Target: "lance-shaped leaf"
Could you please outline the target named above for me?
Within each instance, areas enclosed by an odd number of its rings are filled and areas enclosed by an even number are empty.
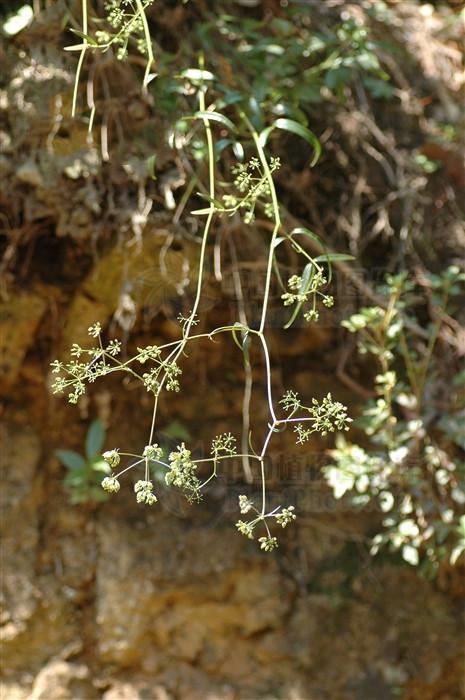
[[[308,142],[313,147],[314,155],[310,163],[311,167],[316,164],[321,154],[321,145],[315,134],[306,127],[296,121],[286,118],[278,118],[273,124],[262,131],[259,137],[259,140],[262,147],[266,145],[269,135],[275,128],[293,133],[299,136]]]
[[[238,130],[230,119],[224,115],[220,113],[212,111],[197,111],[193,116],[193,118],[206,120],[211,121],[219,122],[225,126],[230,130],[234,132]]]

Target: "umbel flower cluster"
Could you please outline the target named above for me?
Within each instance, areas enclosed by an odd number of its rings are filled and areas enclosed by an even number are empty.
[[[154,506],[163,495],[163,489],[179,489],[190,502],[201,501],[206,485],[218,475],[224,460],[242,460],[244,472],[251,484],[256,474],[260,482],[260,499],[240,495],[239,510],[243,518],[236,523],[237,530],[249,539],[257,541],[262,550],[270,552],[278,547],[278,538],[271,528],[282,531],[297,517],[293,505],[279,506],[269,511],[266,502],[266,478],[268,450],[274,434],[288,428],[294,432],[297,444],[304,444],[314,432],[326,435],[337,430],[348,430],[350,421],[346,407],[328,395],[320,401],[315,399],[310,406],[304,406],[296,393],[288,390],[278,405],[273,398],[270,356],[265,332],[273,272],[281,279],[278,271],[279,263],[275,252],[279,244],[286,242],[306,261],[302,273],[291,277],[283,297],[284,305],[293,307],[287,327],[294,321],[303,305],[313,304],[304,315],[309,320],[317,320],[316,299],[322,298],[324,306],[331,307],[333,298],[322,290],[329,282],[322,265],[331,263],[328,255],[312,258],[298,241],[300,236],[314,236],[305,229],[295,229],[287,234],[280,218],[279,205],[272,175],[280,166],[279,158],[268,159],[264,150],[267,135],[274,126],[270,125],[260,137],[244,114],[244,123],[252,137],[257,156],[234,166],[232,186],[227,186],[221,202],[217,199],[215,177],[215,155],[210,120],[226,121],[224,117],[206,109],[204,83],[197,92],[200,111],[194,117],[204,121],[209,164],[208,208],[191,212],[197,216],[207,216],[201,241],[199,271],[193,309],[187,317],[180,316],[181,334],[180,340],[157,346],[138,347],[135,355],[127,359],[122,356],[120,340],[103,341],[99,322],[88,329],[95,342],[93,348],[83,348],[76,344],[71,347],[71,360],[63,362],[56,360],[52,365],[55,378],[52,391],[67,393],[69,402],[76,404],[91,383],[114,372],[122,372],[140,383],[153,398],[153,412],[149,437],[140,454],[127,453],[115,448],[104,452],[103,458],[112,472],[107,469],[101,484],[106,493],[115,494],[120,490],[120,478],[132,469],[139,468],[144,471],[133,487],[139,505]],[[210,341],[219,333],[229,333],[244,355],[244,368],[249,388],[244,391],[243,430],[239,454],[234,436],[227,432],[213,438],[209,456],[196,457],[183,441],[168,453],[154,441],[157,428],[157,409],[162,391],[180,392],[182,373],[180,364],[192,341],[202,338]],[[251,225],[257,211],[270,219],[272,229],[259,327],[250,328],[246,321],[230,324],[205,333],[194,332],[201,296],[208,246],[208,237],[214,216],[242,215],[244,222]],[[251,426],[249,421],[252,380],[247,348],[252,341],[260,347],[265,361],[269,421],[259,448],[253,447]],[[290,119],[276,121],[277,126],[312,139],[311,133]],[[127,18],[120,13],[118,3],[111,2],[111,27],[126,27]],[[202,81],[208,72],[201,70],[189,70],[190,76],[194,75]],[[141,14],[137,14],[137,21],[144,19]],[[278,418],[278,407],[284,413]],[[146,27],[137,25],[138,32]]]
[[[116,449],[106,450],[102,456],[112,472],[103,478],[101,486],[109,495],[120,492],[120,476],[138,466],[144,469],[144,478],[136,481],[134,490],[137,504],[152,506],[156,504],[160,495],[155,493],[154,474],[164,470],[164,488],[178,488],[190,502],[201,501],[204,488],[216,475],[223,461],[246,457],[259,468],[264,488],[266,448],[276,430],[288,427],[296,434],[296,444],[304,444],[315,431],[324,436],[337,430],[347,431],[351,420],[347,415],[347,409],[329,394],[320,401],[313,399],[311,406],[304,406],[296,392],[287,391],[279,403],[284,411],[282,419],[274,416],[261,455],[254,452],[237,455],[236,438],[229,432],[218,435],[212,440],[210,456],[196,459],[183,441],[167,455],[160,445],[150,440],[139,455],[129,454]],[[58,375],[54,384],[54,391],[68,391],[69,402],[75,403],[94,379],[116,371],[127,372],[138,379],[157,398],[162,388],[177,390],[177,378],[180,373],[173,350],[167,354],[165,347],[149,346],[137,349],[137,354],[125,362],[118,358],[121,348],[119,341],[112,340],[105,347],[102,342],[100,324],[89,327],[89,335],[98,341],[98,347],[84,349],[74,344],[71,350],[72,359],[69,363],[53,362],[53,372]],[[285,529],[296,517],[293,504],[267,512],[263,494],[261,506],[257,507],[252,499],[242,494],[239,498],[239,509],[242,516],[249,515],[248,519],[240,519],[236,524],[238,531],[249,539],[256,539],[257,527],[264,533],[257,537],[260,548],[268,553],[278,546],[277,537],[271,533],[270,523]],[[183,335],[190,320],[181,319]],[[122,459],[133,458],[127,465],[122,464]],[[141,365],[148,369],[141,374],[139,369]],[[163,489],[163,482],[157,489]]]
[[[304,320],[309,321],[319,321],[319,313],[316,308],[317,297],[321,297],[323,305],[330,309],[334,304],[334,300],[333,296],[326,294],[321,290],[328,284],[328,280],[322,269],[318,269],[314,267],[314,275],[311,267],[307,280],[305,276],[293,275],[288,279],[288,287],[289,291],[282,294],[281,296],[284,306],[290,306],[296,304],[300,306],[312,300],[312,308],[308,310],[304,313]]]
[[[126,372],[142,382],[147,391],[157,395],[163,387],[168,391],[178,392],[180,388],[179,376],[183,373],[176,361],[162,356],[162,350],[156,346],[148,346],[144,348],[137,348],[137,354],[124,362],[117,358],[121,351],[121,342],[117,340],[111,340],[105,348],[101,339],[101,325],[97,323],[87,329],[91,338],[98,339],[99,345],[93,348],[85,349],[76,344],[71,347],[70,354],[74,359],[68,362],[62,362],[55,360],[52,364],[52,372],[58,375],[53,382],[52,389],[54,393],[60,393],[68,391],[68,401],[74,405],[86,391],[86,384],[91,384],[97,379],[118,371]],[[139,365],[145,366],[148,362],[154,365],[142,373]]]
[[[223,207],[222,212],[232,215],[237,212],[241,213],[245,224],[252,224],[255,218],[255,210],[258,204],[262,206],[264,215],[272,219],[274,212],[271,200],[271,191],[268,179],[258,158],[254,157],[248,163],[239,163],[232,168],[234,179],[233,183],[236,193],[223,195]],[[276,171],[281,165],[280,158],[271,158],[269,165],[270,174]]]
[[[241,519],[237,521],[236,526],[239,532],[249,539],[254,539],[254,531],[257,525],[263,522],[266,528],[267,535],[259,538],[260,548],[268,552],[278,547],[278,541],[276,537],[272,536],[267,523],[267,519],[274,519],[283,529],[296,518],[294,506],[291,505],[285,508],[280,506],[272,511],[265,514],[255,507],[254,502],[245,495],[239,495],[239,505],[240,513],[244,515],[249,513],[253,513],[254,517],[247,521]]]
[[[193,460],[191,452],[183,442],[165,458],[163,450],[158,444],[146,445],[137,462],[125,468],[118,474],[113,473],[102,480],[102,488],[110,494],[117,493],[120,489],[119,476],[134,466],[145,463],[146,471],[146,478],[136,482],[134,488],[137,504],[154,505],[158,499],[154,491],[154,485],[148,476],[150,472],[150,466],[157,465],[165,468],[165,486],[179,488],[190,502],[201,500],[203,487],[216,475],[218,464],[223,460],[237,457],[235,438],[229,433],[224,433],[215,437],[212,442],[210,459]],[[274,421],[273,431],[277,426],[295,422],[293,416],[297,411],[306,412],[294,426],[294,430],[297,434],[297,444],[303,444],[315,431],[324,435],[337,429],[346,431],[351,420],[347,415],[346,408],[340,402],[334,402],[329,394],[320,402],[314,400],[311,407],[303,406],[297,393],[288,390],[280,402],[289,417]],[[270,512],[266,512],[263,501],[261,509],[257,508],[252,498],[242,494],[239,498],[239,510],[242,515],[249,515],[249,519],[239,519],[236,523],[237,530],[247,538],[253,540],[258,526],[264,527],[266,534],[258,538],[259,547],[268,553],[278,547],[278,538],[272,535],[269,524],[275,523],[284,529],[297,518],[293,504],[286,507],[279,506]],[[103,453],[103,458],[112,469],[116,469],[120,464],[122,453],[116,448]],[[213,469],[210,475],[202,482],[197,473],[200,463],[212,463]]]

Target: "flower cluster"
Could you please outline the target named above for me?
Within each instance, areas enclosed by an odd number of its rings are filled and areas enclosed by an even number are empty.
[[[294,431],[297,435],[296,444],[301,445],[308,441],[313,432],[316,432],[316,430],[309,428],[305,428],[301,422],[294,426]]]
[[[254,539],[253,530],[253,526],[251,523],[242,521],[243,520],[239,520],[236,524],[238,531],[249,539]]]
[[[121,2],[121,0],[107,0],[105,4],[106,12],[106,17],[109,25],[114,31],[113,33],[105,30],[100,30],[96,32],[95,37],[101,49],[105,49],[114,44],[116,48],[116,56],[118,60],[124,60],[127,56],[127,46],[132,36],[135,40],[137,49],[142,55],[147,55],[147,44],[145,36],[142,13],[148,5],[152,4],[153,0],[144,0],[144,9],[140,10],[133,8],[133,4],[127,1]]]
[[[101,485],[104,490],[109,493],[117,493],[120,489],[120,483],[116,477],[110,476],[111,477],[106,477],[102,480]]]
[[[295,508],[291,505],[286,508],[283,508],[280,512],[275,515],[276,521],[284,528],[291,522],[297,518],[294,512]]]
[[[140,480],[135,483],[134,489],[136,496],[137,503],[144,503],[147,505],[152,505],[157,502],[157,498],[153,492],[153,483],[150,481]]]
[[[278,547],[278,542],[276,537],[268,536],[264,537],[259,537],[260,548],[267,552],[269,552]]]
[[[259,538],[260,548],[266,551],[271,551],[278,546],[277,538],[271,536],[269,529],[265,521],[269,518],[274,518],[279,525],[284,528],[291,522],[296,519],[294,506],[291,505],[286,508],[281,509],[277,508],[269,513],[261,513],[254,505],[252,500],[245,495],[239,495],[239,507],[241,514],[246,514],[253,510],[257,514],[254,519],[247,522],[240,520],[236,521],[236,526],[239,532],[250,539],[254,539],[254,528],[261,522],[265,524],[267,535]]]
[[[242,210],[244,213],[244,223],[248,224],[253,223],[255,216],[255,208],[258,201],[261,201],[265,215],[269,218],[273,219],[275,214],[273,204],[271,200],[271,191],[267,176],[264,172],[261,164],[258,158],[254,157],[247,163],[239,163],[233,167],[232,171],[234,176],[234,185],[238,192],[238,195],[226,194],[223,197],[224,211],[233,214]],[[281,164],[279,158],[271,158],[269,165],[269,169],[271,173],[278,169]]]
[[[349,425],[353,420],[347,416],[347,407],[341,403],[332,399],[331,393],[328,393],[321,403],[317,399],[313,399],[312,406],[308,409],[310,414],[314,420],[313,424],[315,430],[325,436],[330,432],[337,430],[349,431]]]
[[[302,407],[301,401],[297,392],[291,390],[287,390],[283,397],[279,402],[283,407],[284,411],[290,411],[293,413]]]
[[[152,391],[153,393],[157,393],[159,386],[158,376],[160,371],[159,367],[151,369],[149,372],[147,372],[142,375],[143,383],[147,390],[148,391]]]
[[[91,337],[96,338],[100,336],[102,329],[101,324],[98,322],[88,328],[88,333]]]
[[[244,495],[240,495],[239,498],[239,507],[241,514],[247,514],[253,507],[253,503],[248,497]]]
[[[120,456],[117,449],[113,449],[105,452],[102,455],[103,458],[112,469],[119,465],[120,461]]]
[[[313,307],[304,314],[305,321],[318,321],[319,317],[319,313],[316,309],[316,300],[317,296],[322,297],[323,304],[330,309],[334,304],[334,300],[333,296],[323,293],[320,289],[329,283],[321,267],[309,262],[305,268],[302,276],[296,275],[292,275],[288,280],[288,291],[281,295],[284,306],[289,306],[296,304],[298,309],[303,304],[313,298]]]
[[[169,464],[170,468],[165,477],[166,484],[169,486],[173,485],[187,492],[191,492],[191,498],[197,495],[200,484],[199,480],[195,473],[197,469],[197,465],[191,460],[191,451],[186,448],[183,442],[176,450],[170,453],[169,458]]]
[[[148,360],[158,360],[161,354],[161,350],[156,346],[147,346],[143,348],[139,347],[138,346],[137,350],[138,352],[137,359],[142,365]]]
[[[217,436],[213,439],[211,448],[211,452],[214,458],[216,458],[222,454],[231,456],[236,453],[236,441],[235,437],[230,434],[232,433],[224,433]]]
[[[58,375],[52,385],[52,393],[61,393],[69,389],[68,398],[70,403],[75,404],[86,391],[86,383],[93,383],[97,378],[102,377],[114,370],[115,365],[122,365],[116,358],[121,349],[121,342],[117,340],[111,340],[106,348],[102,346],[100,335],[103,327],[98,322],[88,328],[88,333],[90,337],[99,339],[99,346],[88,349],[82,347],[75,343],[71,347],[70,354],[74,359],[67,363],[56,360],[51,363],[52,373]],[[88,361],[77,362],[82,357]]]
[[[167,377],[166,388],[169,391],[179,392],[180,390],[179,380],[176,378],[183,373],[181,369],[176,362],[172,362],[165,366],[166,376]]]
[[[148,445],[144,447],[143,453],[143,457],[149,460],[154,461],[159,461],[162,457],[163,453],[163,449],[156,444]]]

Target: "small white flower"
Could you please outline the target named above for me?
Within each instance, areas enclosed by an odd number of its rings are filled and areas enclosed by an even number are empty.
[[[114,477],[105,477],[101,483],[102,488],[109,493],[117,493],[120,489],[120,484],[118,480]]]
[[[114,468],[119,465],[120,461],[120,456],[117,450],[113,449],[114,450],[110,450],[103,453],[103,459],[108,463],[110,467]]]
[[[402,556],[405,561],[413,566],[417,566],[419,563],[419,557],[418,550],[414,547],[410,545],[404,545],[402,549]]]

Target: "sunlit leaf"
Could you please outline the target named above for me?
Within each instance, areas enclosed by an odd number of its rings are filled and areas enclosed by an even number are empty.
[[[209,71],[199,69],[192,68],[184,70],[180,74],[180,76],[189,80],[202,81],[210,81],[215,79],[215,75]]]
[[[4,33],[9,36],[13,36],[17,34],[29,25],[32,20],[34,15],[32,7],[29,5],[24,5],[18,9],[15,14],[9,17],[3,24],[2,28]]]
[[[327,262],[342,261],[346,261],[355,260],[354,256],[348,254],[332,253],[328,253],[326,254],[320,255],[314,258],[315,262]]]
[[[238,130],[230,119],[224,115],[220,113],[212,111],[199,111],[192,116],[197,119],[201,119],[218,122],[222,124],[232,131],[234,132]]]
[[[299,136],[308,142],[314,148],[314,156],[310,164],[312,166],[316,164],[321,154],[321,145],[317,137],[309,129],[298,122],[287,118],[278,118],[273,124],[262,131],[259,138],[261,146],[265,146],[271,131],[276,128],[278,129],[287,131]]]

